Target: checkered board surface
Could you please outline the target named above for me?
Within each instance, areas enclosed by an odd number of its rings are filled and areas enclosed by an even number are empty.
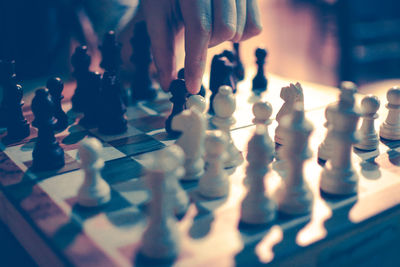
[[[161,92],[154,102],[141,102],[127,108],[128,132],[117,136],[105,136],[92,129],[88,130],[76,124],[78,115],[68,111],[72,123],[68,129],[56,135],[65,152],[65,166],[56,172],[31,173],[32,153],[37,132],[33,127],[30,137],[16,144],[2,145],[0,153],[0,185],[5,200],[10,203],[39,237],[50,249],[62,264],[81,266],[128,266],[142,264],[136,256],[140,243],[141,236],[146,226],[144,207],[150,196],[143,183],[145,168],[142,156],[175,143],[164,131],[164,122],[171,108],[168,95]],[[320,194],[319,179],[322,167],[317,164],[316,151],[325,134],[324,121],[324,110],[326,105],[337,100],[338,89],[310,84],[303,84],[307,118],[313,123],[315,128],[309,144],[314,153],[313,158],[307,161],[305,167],[305,176],[315,196],[315,202],[311,216],[288,217],[280,214],[274,224],[269,227],[238,227],[240,203],[246,192],[244,184],[246,162],[237,168],[229,170],[231,184],[229,197],[215,200],[202,199],[196,192],[196,183],[182,183],[192,202],[185,216],[177,222],[182,238],[182,252],[174,264],[178,266],[228,266],[247,263],[256,264],[274,262],[300,254],[309,249],[324,247],[324,241],[341,235],[366,223],[397,207],[400,202],[400,142],[381,143],[378,151],[353,153],[354,166],[360,174],[359,195],[342,198],[327,198]],[[103,207],[86,209],[77,204],[77,191],[83,180],[83,172],[80,168],[77,150],[79,141],[88,136],[94,136],[103,143],[104,149],[101,156],[106,160],[102,175],[112,188],[112,201]],[[249,79],[239,84],[237,99],[236,122],[231,133],[236,145],[246,156],[246,145],[254,130],[251,111],[252,105],[258,98],[251,94]],[[273,104],[275,116],[283,102],[279,97],[280,87],[288,85],[290,81],[269,75],[269,89],[261,98]],[[286,172],[276,163],[272,163],[272,169],[266,178],[268,194],[278,187]],[[340,262],[343,253],[332,248],[320,249],[315,260],[321,263],[328,262],[334,258]],[[379,96],[382,102],[378,124],[386,117],[385,97]],[[1,218],[9,225],[13,223],[13,218],[3,209]],[[269,129],[272,137],[276,126],[275,120]],[[26,115],[29,121],[33,119],[30,110],[26,108]],[[70,102],[64,102],[64,110],[70,110]]]

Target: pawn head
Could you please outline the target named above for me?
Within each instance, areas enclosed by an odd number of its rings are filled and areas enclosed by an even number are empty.
[[[100,155],[102,151],[103,147],[100,141],[95,138],[84,138],[80,143],[79,149],[78,150],[78,154],[80,159],[83,164],[92,164],[96,162],[100,159]]]
[[[256,121],[262,122],[261,121],[267,122],[270,118],[272,114],[273,108],[272,110],[272,105],[268,102],[261,102],[261,101],[255,103],[252,108],[252,111]]]
[[[62,91],[64,87],[63,81],[58,77],[52,77],[50,78],[49,78],[46,84],[46,87],[49,89],[50,93],[54,91]]]
[[[187,99],[186,103],[186,107],[189,109],[195,108],[196,109],[201,113],[205,113],[204,112],[206,108],[206,103],[205,98],[199,95],[192,95]]]
[[[380,106],[380,101],[377,97],[372,95],[368,95],[363,98],[361,103],[361,107],[364,114],[375,114],[378,110]]]
[[[255,55],[257,59],[265,59],[265,57],[266,57],[268,53],[266,49],[262,48],[257,48],[255,52]]]
[[[394,105],[400,105],[400,88],[396,86],[396,87],[391,88],[387,93],[387,99],[389,103],[389,104]]]

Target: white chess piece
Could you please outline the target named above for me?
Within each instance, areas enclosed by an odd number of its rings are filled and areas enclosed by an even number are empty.
[[[341,85],[341,92],[339,102],[333,110],[332,119],[332,147],[334,148],[321,174],[320,187],[324,192],[336,195],[344,195],[353,194],[358,191],[358,175],[355,171],[352,164],[352,144],[356,143],[358,140],[356,132],[357,123],[360,116],[358,111],[354,107],[354,95],[356,91],[356,86],[351,82],[343,82]]]
[[[185,154],[185,161],[184,165],[185,169],[185,174],[181,180],[197,180],[203,175],[204,171],[203,149],[206,127],[204,116],[203,114],[199,112],[196,108],[191,108],[193,109],[186,110],[175,116],[172,121],[172,129],[183,132],[179,138],[176,142],[183,150]]]
[[[177,199],[182,199],[181,190],[176,187],[178,177],[183,174],[183,152],[178,146],[174,145],[156,152],[152,155],[148,155],[147,161],[148,165],[147,173],[145,181],[151,192],[150,212],[147,227],[143,234],[141,243],[140,252],[147,257],[155,259],[174,259],[179,255],[180,249],[180,234],[177,228],[177,222],[174,214],[174,210],[177,206]]]
[[[207,133],[205,140],[205,150],[206,170],[203,176],[200,180],[198,186],[198,190],[201,195],[208,198],[217,198],[226,196],[229,192],[229,178],[224,168],[224,157],[228,139],[225,133],[219,130],[215,130]]]
[[[211,120],[212,124],[216,126],[220,130],[226,134],[228,138],[227,153],[228,155],[225,164],[225,168],[229,168],[239,166],[243,161],[243,157],[240,151],[238,150],[233,142],[230,131],[231,126],[236,122],[232,115],[236,108],[236,101],[232,91],[231,87],[225,85],[220,87],[213,101],[213,105],[215,114]]]
[[[310,158],[312,153],[308,146],[308,140],[313,128],[312,124],[307,120],[305,119],[303,106],[299,103],[296,103],[292,113],[282,118],[281,122],[282,130],[282,134],[286,141],[286,145],[281,148],[278,152],[281,158],[287,162],[287,177],[282,181],[280,186],[275,193],[275,198],[278,206],[278,210],[286,214],[295,215],[306,214],[311,212],[313,203],[313,194],[304,178],[304,173],[303,169],[304,161]]]
[[[274,144],[266,139],[266,133],[267,129],[265,125],[260,124],[256,126],[255,133],[248,143],[248,152],[247,157],[248,165],[246,169],[246,179],[248,186],[248,191],[241,204],[241,216],[240,220],[245,223],[252,224],[265,224],[274,220],[276,216],[276,205],[274,201],[267,196],[264,178],[269,171],[269,164],[273,161],[274,148]]]
[[[89,207],[93,207],[102,205],[108,202],[111,198],[110,191],[110,187],[106,181],[102,178],[100,172],[104,165],[104,161],[101,159],[100,155],[103,148],[101,143],[97,139],[93,138],[86,138],[81,141],[79,146],[78,153],[81,163],[81,167],[85,173],[84,181],[80,188],[78,192],[78,203],[82,206]]]
[[[385,122],[381,124],[380,131],[380,136],[385,139],[390,140],[400,140],[400,87],[392,87],[387,93],[387,99],[388,103],[386,106],[389,111]]]
[[[164,159],[160,161],[162,161],[166,164],[168,164],[168,167],[165,167],[165,178],[167,182],[170,186],[168,188],[169,194],[171,197],[173,203],[174,211],[176,215],[182,215],[186,212],[189,205],[189,199],[186,193],[183,189],[179,182],[179,180],[183,177],[185,173],[185,169],[183,167],[185,159],[184,151],[180,147],[176,145],[172,145],[167,148],[159,151],[158,153],[158,157]]]
[[[286,143],[283,137],[282,132],[282,128],[280,127],[281,121],[284,116],[292,113],[295,103],[301,103],[304,107],[304,99],[303,90],[300,83],[291,84],[287,87],[283,87],[281,90],[280,96],[284,101],[284,103],[279,111],[276,116],[276,121],[278,122],[278,126],[275,130],[275,142],[281,145],[285,145]]]
[[[331,153],[334,148],[332,142],[332,116],[333,110],[335,107],[336,103],[332,103],[327,106],[325,110],[325,115],[326,121],[324,125],[324,126],[327,130],[325,138],[318,148],[318,159],[325,161],[329,160],[329,153]]]
[[[205,98],[200,95],[192,95],[187,99],[186,104],[186,108],[189,109],[195,108],[196,109],[201,113],[204,113],[206,109],[206,103]]]
[[[374,150],[378,148],[379,142],[379,138],[377,133],[375,129],[375,121],[378,117],[377,112],[380,106],[380,101],[376,96],[370,95],[365,97],[364,97],[361,103],[362,115],[363,121],[362,119],[362,124],[358,132],[360,140],[358,143],[354,144],[354,147],[364,150]]]
[[[272,122],[271,116],[273,111],[272,106],[269,102],[264,102],[258,101],[260,102],[257,102],[253,105],[252,110],[254,117],[253,122],[257,125],[264,125],[266,126],[265,135],[267,142],[273,143],[273,142],[269,134],[268,127]]]

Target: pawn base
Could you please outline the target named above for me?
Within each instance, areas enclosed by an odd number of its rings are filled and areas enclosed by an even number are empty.
[[[64,153],[63,149],[57,144],[52,147],[40,148],[35,148],[33,152],[33,158],[32,169],[36,171],[45,171],[54,170],[62,168],[65,164]]]
[[[84,207],[96,207],[104,205],[109,202],[111,198],[110,193],[110,189],[108,185],[107,185],[96,193],[90,192],[92,193],[86,192],[79,192],[78,197],[78,204]]]
[[[379,140],[377,135],[374,135],[370,137],[363,137],[360,142],[353,145],[356,148],[361,150],[372,151],[377,149],[379,145]]]
[[[313,201],[313,195],[309,188],[305,185],[301,188],[294,188],[288,189],[285,184],[277,190],[275,194],[275,198],[279,211],[285,214],[292,215],[301,215],[310,213],[312,211]]]
[[[323,170],[321,174],[320,187],[321,190],[327,193],[335,195],[347,195],[356,194],[358,191],[358,176],[356,172],[351,168],[347,170],[340,169],[332,167],[329,161],[328,161]]]
[[[241,214],[240,221],[247,224],[256,224],[258,225],[263,224],[267,224],[275,220],[276,216],[276,204],[265,196],[261,199],[252,199],[252,195],[244,199],[241,206]]]
[[[385,122],[381,125],[380,130],[380,137],[381,137],[388,140],[396,141],[400,140],[400,126],[390,125]]]

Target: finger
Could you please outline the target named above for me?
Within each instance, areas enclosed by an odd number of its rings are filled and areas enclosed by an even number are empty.
[[[235,0],[236,2],[237,19],[236,28],[236,32],[232,39],[233,42],[238,42],[241,40],[243,32],[245,27],[246,19],[246,0]]]
[[[206,63],[208,45],[210,40],[212,25],[211,2],[210,0],[180,0],[181,11],[185,27],[185,79],[187,90],[192,94],[197,94],[200,90],[201,83]]]
[[[175,76],[175,65],[176,61],[175,54],[175,29],[173,23],[167,14],[168,7],[164,5],[165,1],[161,2],[148,0],[143,2],[144,15],[145,15],[147,27],[151,42],[151,48],[155,64],[157,68],[161,86],[164,91],[167,91],[171,82]]]
[[[258,4],[258,0],[247,0],[247,11],[246,22],[245,26],[241,40],[242,41],[246,40],[261,33],[262,29]]]
[[[211,41],[210,39],[209,47],[217,45],[225,41],[233,38],[236,32],[237,15],[236,6],[236,0],[214,0],[212,4],[213,8],[213,19]]]

